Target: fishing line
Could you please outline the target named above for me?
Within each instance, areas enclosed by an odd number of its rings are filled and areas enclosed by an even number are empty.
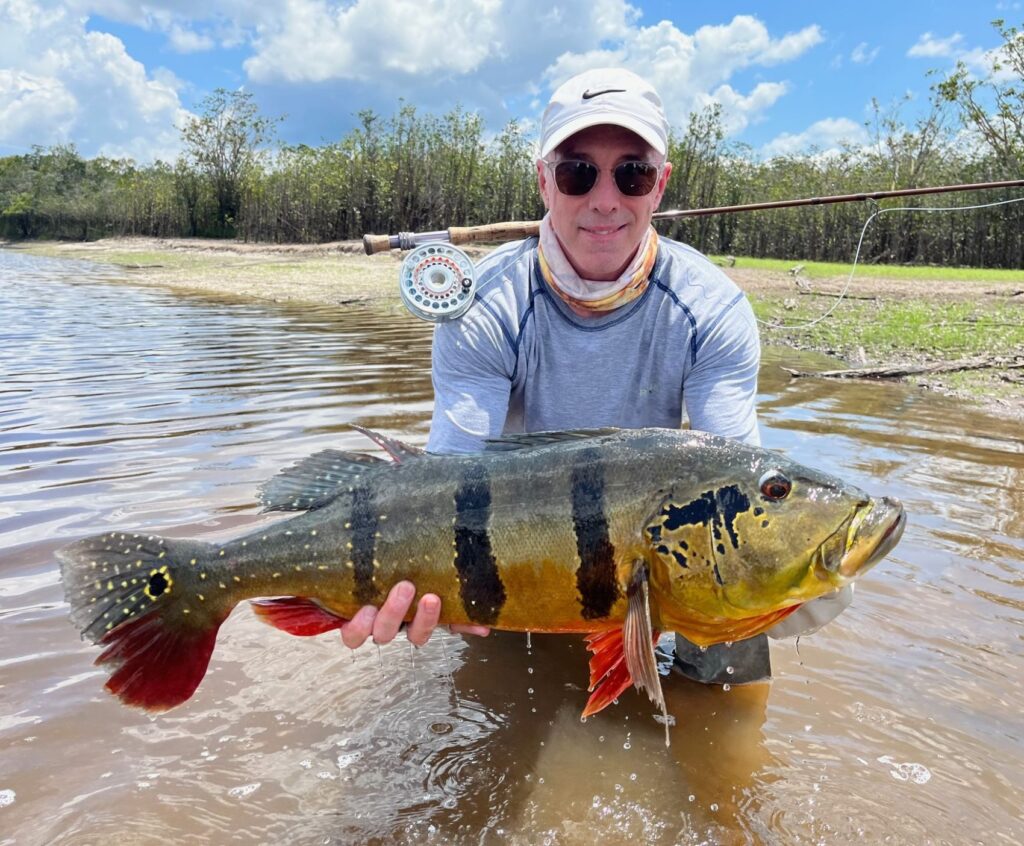
[[[861,252],[865,235],[870,224],[880,215],[893,212],[957,212],[981,209],[1010,204],[1024,202],[1024,197],[1010,199],[969,206],[947,207],[901,207],[878,209],[867,218],[861,232],[851,269],[843,289],[839,293],[836,300],[831,307],[818,317],[812,320],[793,324],[779,324],[757,318],[758,323],[772,329],[791,330],[801,330],[808,329],[830,316],[838,307],[848,292],[854,277]]]

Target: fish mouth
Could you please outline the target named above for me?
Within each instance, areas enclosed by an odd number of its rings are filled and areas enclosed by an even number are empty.
[[[826,580],[836,573],[845,580],[852,579],[883,559],[898,544],[906,524],[906,515],[901,502],[894,498],[884,497],[878,500],[870,500],[858,504],[853,514],[828,538],[816,549],[812,559],[819,577]]]

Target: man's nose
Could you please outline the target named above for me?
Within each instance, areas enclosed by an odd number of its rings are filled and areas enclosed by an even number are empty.
[[[590,205],[593,210],[602,214],[607,214],[617,210],[621,201],[621,195],[616,184],[612,173],[603,169],[599,175],[597,183],[591,190],[589,194]]]

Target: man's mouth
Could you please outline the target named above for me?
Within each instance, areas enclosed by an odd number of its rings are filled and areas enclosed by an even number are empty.
[[[619,225],[585,226],[580,227],[583,231],[592,235],[601,236],[606,236],[614,234],[626,228],[626,223]]]

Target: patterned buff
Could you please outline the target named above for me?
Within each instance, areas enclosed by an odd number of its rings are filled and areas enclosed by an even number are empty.
[[[549,215],[545,215],[541,222],[540,232],[539,257],[540,268],[546,282],[574,310],[581,313],[591,312],[596,313],[611,311],[624,305],[640,296],[647,288],[649,277],[657,256],[658,236],[654,228],[650,227],[633,260],[618,279],[609,281],[598,281],[581,279],[562,250],[549,219]]]

